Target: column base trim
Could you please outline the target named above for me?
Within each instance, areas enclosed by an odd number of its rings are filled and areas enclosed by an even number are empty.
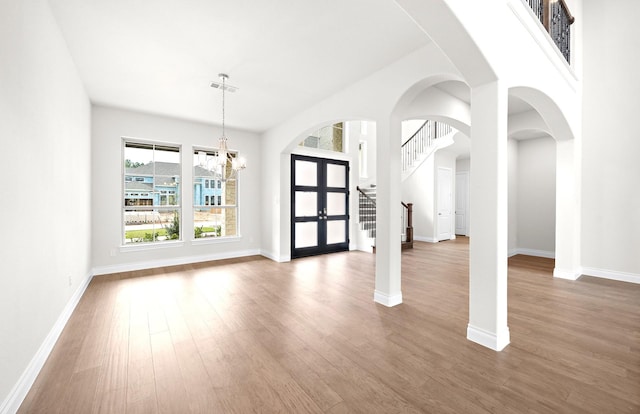
[[[393,307],[402,303],[403,299],[402,298],[402,293],[390,296],[384,293],[380,292],[376,290],[374,293],[374,301],[385,306],[389,307]]]
[[[468,323],[467,332],[467,339],[495,351],[502,351],[510,342],[510,333],[508,327],[505,327],[500,335],[475,327]]]
[[[576,280],[581,276],[581,271],[579,270],[566,270],[560,269],[556,267],[553,272],[553,277],[556,278],[575,281]]]

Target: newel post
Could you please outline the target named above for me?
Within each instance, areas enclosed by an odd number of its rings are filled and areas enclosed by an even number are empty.
[[[413,203],[407,203],[407,222],[406,237],[406,241],[408,242],[412,242],[413,240],[413,228],[412,221]]]

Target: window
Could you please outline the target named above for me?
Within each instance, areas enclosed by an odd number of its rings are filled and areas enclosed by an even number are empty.
[[[343,147],[344,138],[343,131],[343,123],[338,123],[326,126],[314,132],[299,144],[299,146],[332,151],[337,152],[344,152]]]
[[[210,188],[209,184],[209,180],[204,180],[205,184],[205,188]]]
[[[134,142],[125,140],[123,153],[124,157],[123,202],[123,239],[125,245],[135,243],[156,243],[180,239],[180,224],[181,216],[180,195],[181,167],[180,147],[162,144],[157,144]]]
[[[237,194],[238,182],[235,176],[228,178],[232,171],[230,160],[238,155],[230,152],[230,157],[223,166],[216,165],[217,151],[210,149],[206,150],[196,149],[193,155],[193,166],[194,170],[193,177],[194,239],[207,238],[232,237],[238,235],[237,220]],[[201,185],[202,181],[209,184]]]
[[[367,150],[367,141],[360,141],[359,144],[358,159],[359,157],[359,176],[362,178],[368,178],[367,157],[368,157]]]

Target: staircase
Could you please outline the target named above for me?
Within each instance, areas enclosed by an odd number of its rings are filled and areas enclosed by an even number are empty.
[[[376,188],[373,184],[370,188],[363,188],[357,187],[359,194],[359,219],[360,229],[367,232],[368,237],[375,239],[376,235]]]
[[[434,121],[428,120],[401,146],[402,181],[407,178],[430,156],[437,150],[453,144],[453,136],[456,130],[449,125]],[[367,232],[368,237],[376,239],[376,188],[374,184],[366,188],[357,187],[359,195],[359,219],[360,229]],[[402,216],[401,241],[403,250],[413,248],[413,238],[412,215],[413,203],[403,203]]]
[[[359,219],[360,229],[367,232],[368,237],[376,239],[376,187],[372,186],[367,188],[363,188],[357,187],[359,195]],[[413,248],[412,210],[414,204],[401,202],[403,208],[402,213],[401,246],[402,250]],[[375,253],[375,244],[372,251]]]
[[[401,147],[401,155],[402,177],[403,182],[407,178],[427,159],[437,150],[453,144],[453,136],[456,130],[447,124],[435,121],[427,120]]]

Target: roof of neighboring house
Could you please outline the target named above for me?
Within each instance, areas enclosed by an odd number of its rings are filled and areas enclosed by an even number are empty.
[[[131,175],[161,175],[176,176],[180,175],[180,164],[176,163],[164,162],[151,162],[132,168],[126,168],[126,174]]]
[[[167,162],[149,162],[149,163],[132,168],[126,168],[125,172],[127,175],[150,176],[154,175],[159,176],[179,176],[181,173],[180,168],[180,164]],[[195,177],[210,177],[214,178],[216,174],[209,170],[200,166],[195,166]]]
[[[153,184],[151,183],[135,182],[125,182],[125,190],[129,191],[134,190],[143,191],[147,191],[151,192],[153,189]]]
[[[194,176],[197,178],[201,177],[205,177],[216,178],[216,173],[210,170],[200,166],[195,166],[194,169]]]

